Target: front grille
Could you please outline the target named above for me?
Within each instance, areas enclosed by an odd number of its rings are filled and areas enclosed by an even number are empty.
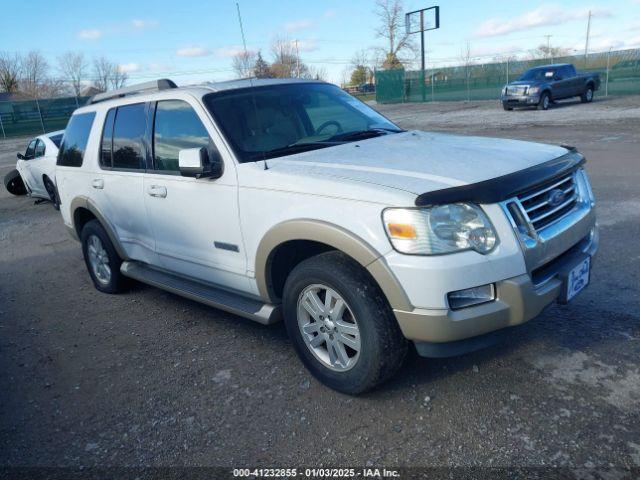
[[[524,95],[526,92],[528,87],[526,86],[508,86],[507,89],[507,94],[516,95]]]
[[[540,231],[568,214],[576,204],[578,200],[578,195],[574,173],[572,173],[563,177],[546,182],[518,196],[518,198],[528,218],[530,224],[536,231]]]

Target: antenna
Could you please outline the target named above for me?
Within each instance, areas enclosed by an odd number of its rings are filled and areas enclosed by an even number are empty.
[[[248,59],[248,54],[242,19],[240,9],[239,2],[236,2],[237,11],[240,29],[245,57],[245,59]],[[253,88],[253,80],[251,75],[249,81],[251,88],[251,94],[254,111],[256,117],[256,121],[261,132],[262,130],[255,97],[255,92]],[[263,156],[264,170],[268,170],[268,166],[267,162],[266,157],[263,150]]]

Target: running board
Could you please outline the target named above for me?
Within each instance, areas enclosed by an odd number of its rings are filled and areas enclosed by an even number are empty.
[[[270,304],[234,293],[211,285],[163,271],[135,261],[124,261],[120,269],[122,274],[128,277],[190,299],[255,321],[265,325],[275,323],[281,320],[281,311],[280,306]]]

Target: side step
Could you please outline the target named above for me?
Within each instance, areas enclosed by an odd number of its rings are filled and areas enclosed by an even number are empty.
[[[201,282],[157,269],[136,261],[124,261],[121,266],[121,273],[128,277],[204,304],[241,316],[266,325],[281,321],[281,310],[280,306],[269,304]]]

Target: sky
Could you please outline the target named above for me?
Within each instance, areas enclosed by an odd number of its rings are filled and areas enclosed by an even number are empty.
[[[4,28],[0,30],[0,51],[25,53],[31,50],[40,50],[54,68],[59,56],[67,51],[82,51],[88,59],[104,55],[129,74],[130,83],[158,78],[170,78],[180,85],[205,81],[219,81],[234,78],[230,59],[243,47],[235,0],[94,0],[90,2],[65,0],[0,0]],[[440,0],[440,29],[426,32],[427,67],[458,63],[467,42],[471,48],[471,56],[478,62],[507,54],[523,55],[549,39],[551,45],[570,49],[576,54],[584,51],[588,11],[593,11],[589,51],[640,47],[640,0],[612,0],[589,3],[582,0],[548,1],[486,1]],[[374,33],[379,22],[374,13],[374,0],[325,0],[321,1],[267,0],[239,0],[248,50],[261,50],[264,57],[270,59],[270,45],[276,37],[297,40],[302,61],[316,68],[325,68],[330,82],[341,83],[355,52],[385,45]],[[404,8],[408,11],[435,5],[421,0],[404,0]]]

